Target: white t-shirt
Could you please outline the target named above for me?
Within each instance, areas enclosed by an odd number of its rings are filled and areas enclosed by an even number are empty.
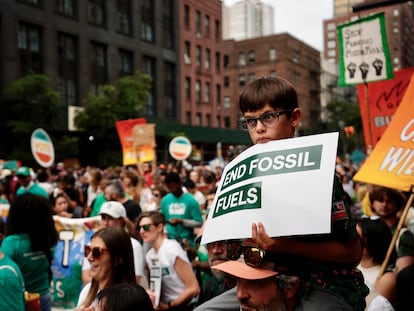
[[[131,242],[133,251],[135,275],[141,277],[145,276],[144,275],[144,256],[143,249],[140,243],[135,239],[131,237]],[[86,257],[84,257],[82,265],[82,271],[89,270],[90,270],[90,264]]]
[[[91,282],[89,282],[83,287],[79,295],[77,306],[78,307],[80,307],[82,305],[86,298],[91,286]],[[87,307],[89,306],[85,306],[83,307]],[[95,304],[95,303],[96,302],[92,303]]]
[[[157,254],[153,247],[146,253],[146,262],[150,272],[152,267],[161,267],[162,274],[161,285],[161,291],[160,302],[166,303],[177,298],[185,289],[185,285],[178,275],[174,267],[177,257],[190,264],[186,253],[179,243],[175,240],[165,239],[164,240]],[[150,283],[151,281],[151,275],[150,277]]]

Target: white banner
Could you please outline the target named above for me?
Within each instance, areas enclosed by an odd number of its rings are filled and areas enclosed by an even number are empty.
[[[330,233],[331,224],[331,211],[333,183],[338,140],[338,133],[330,133],[273,141],[263,144],[257,144],[247,149],[225,167],[218,189],[203,232],[202,244],[220,240],[250,238],[252,223],[262,222],[268,234],[273,237],[297,235]]]
[[[344,86],[382,80],[393,78],[393,70],[389,52],[386,31],[384,13],[378,13],[337,27],[340,58],[339,86]]]

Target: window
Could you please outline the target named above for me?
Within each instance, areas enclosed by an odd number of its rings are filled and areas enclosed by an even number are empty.
[[[176,103],[176,73],[175,64],[166,62],[164,64],[164,92],[166,112],[166,117],[176,117],[177,106]]]
[[[42,60],[42,35],[41,28],[33,25],[24,23],[20,23],[18,33],[18,45],[19,51],[20,71],[21,77],[27,74],[31,71],[41,73],[43,69]]]
[[[336,41],[334,40],[329,40],[327,43],[327,47],[330,49],[335,48],[336,46]]]
[[[219,41],[221,39],[220,26],[220,22],[217,20],[215,20],[215,37],[216,41]]]
[[[205,68],[209,70],[211,65],[211,50],[207,48],[206,51],[205,64]]]
[[[197,34],[201,34],[201,12],[197,10],[196,13],[196,32]]]
[[[204,98],[206,103],[210,103],[211,94],[209,93],[211,92],[210,88],[210,84],[211,83],[207,82],[205,84],[205,98]]]
[[[208,114],[206,116],[206,126],[209,127],[211,126],[211,116],[212,115]]]
[[[244,86],[246,82],[246,80],[245,75],[239,75],[239,86]]]
[[[186,123],[187,125],[191,125],[191,112],[188,112],[187,110],[186,115]]]
[[[273,70],[269,72],[269,76],[272,77],[276,77],[276,72]]]
[[[131,0],[117,0],[117,31],[123,34],[130,35],[132,34],[131,11],[132,11],[131,4]]]
[[[219,52],[216,52],[215,55],[215,61],[216,71],[218,74],[221,70],[221,56]]]
[[[196,47],[196,65],[199,69],[201,67],[202,59],[202,52],[201,47],[202,46],[198,45]]]
[[[206,36],[209,36],[210,34],[210,17],[207,15],[205,15],[204,20],[205,32]]]
[[[60,94],[60,101],[62,106],[66,107],[70,105],[77,105],[78,99],[78,54],[77,41],[76,37],[62,33],[59,33],[57,42],[58,48],[57,52],[58,58],[58,91]]]
[[[163,30],[163,47],[172,50],[176,49],[175,48],[175,38],[174,15],[174,1],[172,0],[164,0],[163,3],[163,16],[162,20]]]
[[[184,23],[186,27],[189,27],[190,25],[190,7],[188,5],[184,5]]]
[[[76,7],[75,0],[56,0],[56,8],[57,12],[63,15],[74,17],[76,14]]]
[[[152,77],[151,88],[151,93],[148,99],[147,106],[146,104],[145,111],[145,115],[148,116],[152,116],[156,115],[156,98],[155,85],[157,85],[156,66],[156,61],[153,57],[144,56],[143,59],[143,72],[147,74]]]
[[[229,66],[229,55],[225,54],[224,57],[224,64],[223,62],[224,68],[228,68]]]
[[[97,93],[100,86],[107,83],[107,47],[103,44],[92,42],[91,45],[90,60],[91,72],[91,76],[92,90]]]
[[[224,116],[224,127],[226,128],[230,128],[230,117],[226,116],[225,118]]]
[[[105,4],[104,0],[89,0],[88,5],[88,22],[97,26],[104,27],[106,22],[105,19]]]
[[[185,41],[185,45],[184,62],[186,64],[190,64],[191,62],[191,46],[189,41]]]
[[[198,126],[201,126],[202,124],[202,118],[201,113],[197,113],[196,116],[196,124],[194,125]]]
[[[250,52],[249,50],[249,64],[254,64],[255,62],[255,53],[252,49]]]
[[[300,59],[300,51],[298,50],[293,50],[292,53],[292,61],[296,63],[299,63]]]
[[[152,42],[154,42],[154,27],[155,16],[154,1],[152,0],[144,0],[142,5],[141,8],[141,39],[145,41]]]
[[[249,73],[248,78],[249,81],[253,81],[255,78],[255,74],[253,73]]]
[[[245,55],[242,51],[241,53],[240,51],[238,61],[239,66],[245,66],[246,64]]]
[[[120,76],[133,75],[133,67],[134,69],[133,62],[133,52],[121,49],[119,51],[119,74]]]
[[[230,81],[229,76],[224,76],[224,83],[223,83],[225,88],[229,87],[230,83]]]
[[[200,80],[197,80],[195,85],[196,97],[196,102],[199,103],[201,102],[201,84]]]
[[[224,108],[228,109],[229,107],[230,109],[230,98],[229,96],[225,96],[224,99],[224,106],[223,104]]]
[[[336,37],[336,33],[332,31],[328,32],[327,35],[328,39],[335,39]]]
[[[217,123],[217,127],[221,127],[221,117],[219,116],[217,116],[216,123]]]
[[[269,60],[271,61],[275,61],[277,57],[276,49],[274,48],[270,48],[269,53]]]
[[[335,23],[328,23],[327,26],[327,30],[336,31],[336,27]]]
[[[221,86],[222,85],[218,84],[216,86],[216,101],[217,105],[220,105],[221,103]]]
[[[186,99],[191,99],[191,79],[190,77],[186,77],[185,80],[185,93]]]

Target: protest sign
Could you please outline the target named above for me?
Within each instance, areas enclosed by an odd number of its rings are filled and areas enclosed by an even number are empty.
[[[54,256],[51,268],[53,275],[51,287],[53,302],[52,304],[54,308],[69,309],[75,309],[82,286],[81,272],[84,255],[84,245],[88,244],[92,235],[98,228],[99,223],[101,216],[86,218],[77,218],[77,219],[54,216],[55,225],[59,236],[59,240],[55,249]]]
[[[31,136],[31,150],[34,157],[38,164],[45,168],[51,167],[54,162],[55,156],[55,152],[53,143],[51,139],[45,130],[39,128],[34,130]]]
[[[414,70],[414,68],[407,68],[394,72],[394,79],[369,83],[367,89],[369,102],[366,106],[365,89],[365,85],[357,85],[358,97],[364,135],[365,145],[368,146],[372,144],[372,148],[376,145],[388,126],[404,95]],[[371,133],[372,137],[369,137]]]
[[[251,237],[251,224],[259,222],[263,223],[269,235],[273,237],[310,234],[329,233],[331,228],[331,216],[332,194],[336,155],[338,140],[338,132],[273,141],[263,144],[257,144],[244,151],[225,167],[218,189],[203,232],[202,244],[221,240],[247,238]]]
[[[338,85],[343,86],[382,80],[393,78],[393,70],[387,42],[385,20],[383,12],[341,25],[337,27],[338,36],[340,68]]]
[[[137,163],[136,150],[134,139],[133,128],[137,125],[146,124],[146,118],[138,118],[136,119],[124,120],[116,122],[116,126],[118,134],[121,144],[122,148],[123,160],[123,164],[124,166],[128,165],[132,165]]]
[[[139,124],[134,126],[132,130],[133,136],[136,159],[139,163],[150,162],[152,161],[155,155],[154,147],[156,146],[155,133],[155,124]]]
[[[414,101],[414,77],[412,77],[404,96],[391,122],[372,152],[362,166],[353,179],[357,181],[408,191],[414,183],[414,111],[412,104]]]

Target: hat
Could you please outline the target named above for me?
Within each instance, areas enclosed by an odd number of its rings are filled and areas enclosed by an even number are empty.
[[[126,211],[124,205],[119,202],[115,201],[106,201],[108,202],[104,202],[102,206],[99,214],[101,215],[104,214],[108,215],[116,219],[118,218],[122,218],[126,217]]]
[[[19,176],[23,176],[27,177],[30,176],[30,171],[29,167],[24,166],[22,167],[21,167],[17,170],[16,175]]]
[[[229,274],[239,278],[250,280],[255,280],[268,278],[279,274],[275,271],[262,268],[250,266],[243,262],[239,261],[235,261],[231,260],[212,266],[212,268]]]

